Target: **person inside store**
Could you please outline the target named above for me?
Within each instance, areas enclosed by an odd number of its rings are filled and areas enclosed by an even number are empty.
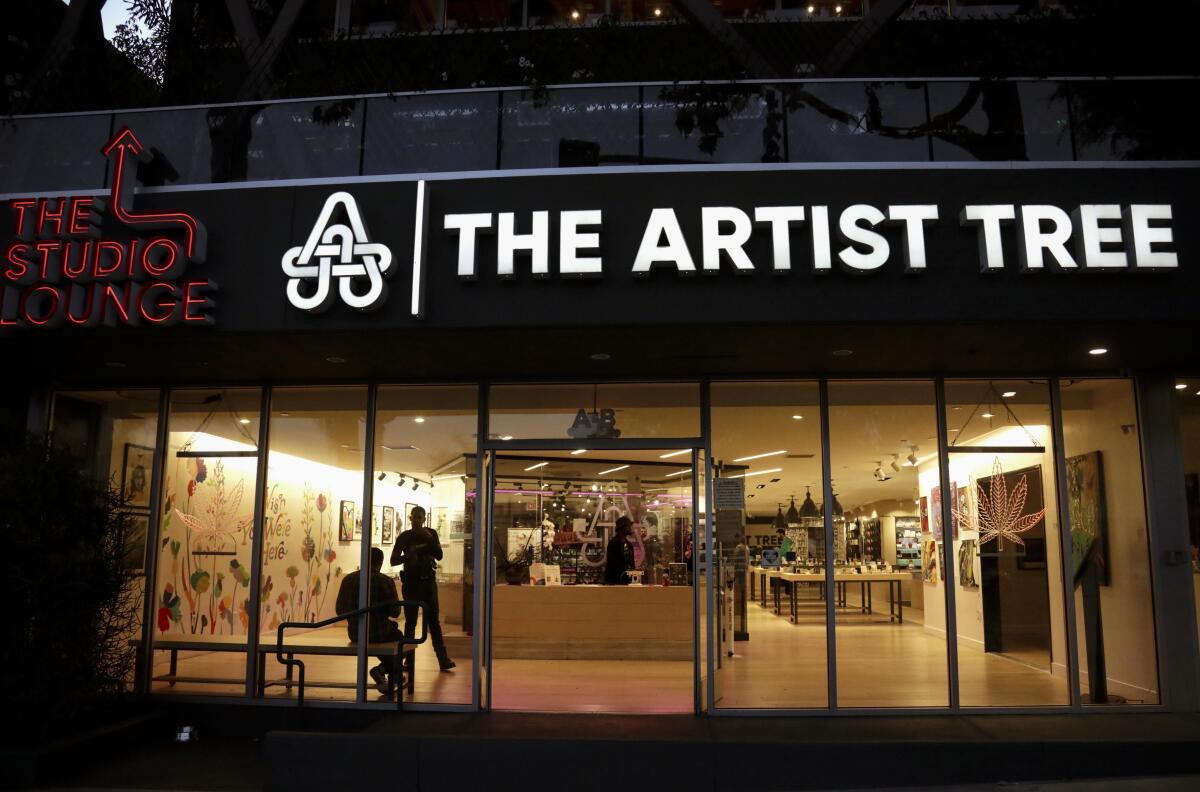
[[[397,598],[393,580],[381,571],[385,553],[379,548],[373,546],[370,550],[371,577],[369,583],[369,603],[396,602]],[[398,604],[368,615],[368,643],[388,643],[397,642],[402,638],[398,625],[391,619],[400,614],[400,608]],[[391,689],[390,681],[400,684],[400,671],[401,655],[391,657],[377,656],[378,664],[368,671],[378,690],[386,695]],[[338,592],[335,607],[338,615],[358,610],[360,572],[356,570],[344,576]],[[350,616],[346,622],[350,642],[356,642],[358,637],[358,616]]]
[[[780,539],[780,557],[788,561],[795,561],[794,548],[794,544],[792,538],[788,536],[783,528],[778,528],[776,532]]]
[[[634,567],[634,555],[632,545],[627,541],[632,532],[632,521],[626,516],[621,516],[616,522],[613,537],[609,540],[606,550],[605,577],[604,581],[606,585],[627,585],[630,581],[630,576],[626,573]]]
[[[438,533],[426,526],[426,513],[424,507],[414,506],[409,516],[409,528],[399,534],[393,547],[390,561],[392,566],[401,566],[402,595],[404,600],[423,602],[425,624],[442,671],[448,671],[456,667],[456,663],[448,655],[440,623],[436,577],[436,563],[444,557]],[[415,605],[406,605],[404,634],[414,636],[419,608]]]

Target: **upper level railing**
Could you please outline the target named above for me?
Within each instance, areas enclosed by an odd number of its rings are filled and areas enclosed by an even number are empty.
[[[390,174],[595,166],[711,163],[1200,160],[1200,144],[1179,111],[1200,84],[1197,78],[1120,79],[863,81],[851,80],[721,84],[631,84],[474,90],[347,97],[7,118],[0,120],[0,193],[103,188],[107,164],[99,149],[115,130],[129,125],[157,156],[138,173],[145,184],[193,184]]]

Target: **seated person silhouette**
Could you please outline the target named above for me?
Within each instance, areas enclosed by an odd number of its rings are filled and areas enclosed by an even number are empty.
[[[371,574],[368,591],[370,604],[397,601],[395,584],[391,578],[381,572],[385,554],[379,547],[371,547],[370,552]],[[395,643],[404,637],[397,624],[389,618],[400,615],[400,605],[395,605],[369,614],[367,635],[369,643]],[[403,654],[398,654],[392,657],[376,656],[379,664],[368,671],[378,690],[386,695],[391,692],[393,684],[401,685]],[[338,614],[356,611],[358,606],[360,571],[355,571],[346,575],[340,586],[335,607]],[[350,642],[357,642],[359,616],[350,616],[346,623]]]

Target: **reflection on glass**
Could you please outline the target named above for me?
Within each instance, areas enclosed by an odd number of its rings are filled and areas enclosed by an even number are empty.
[[[108,138],[110,118],[105,114],[9,119],[0,125],[0,180],[5,190],[14,192],[54,189],[100,188],[104,183],[106,162],[99,149]]]
[[[512,0],[446,0],[446,29],[467,28],[483,28],[521,25],[522,4]]]
[[[1072,156],[1067,103],[1061,84],[1044,82],[974,81],[970,82],[932,82],[928,84],[934,159],[940,161],[972,160],[977,161],[1046,161],[1069,160]]]
[[[368,100],[363,170],[365,174],[473,170],[488,170],[496,167],[497,132],[497,95],[490,92],[477,93],[431,94],[384,97]]]
[[[259,389],[173,390],[168,417],[158,544],[158,563],[154,601],[154,692],[245,694],[247,636],[254,599],[250,584],[254,535],[253,527],[260,400]]]
[[[262,562],[258,607],[263,647],[268,653],[261,668],[260,692],[269,697],[296,696],[296,687],[283,684],[287,670],[274,655],[278,627],[285,622],[314,623],[336,616],[347,574],[362,567],[362,535],[372,527],[362,513],[367,388],[340,388],[278,388],[273,391],[266,483],[263,495]],[[354,699],[357,676],[356,646],[348,638],[345,622],[318,629],[301,627],[285,630],[286,653],[300,657],[306,665],[306,698]],[[349,604],[358,602],[357,585],[350,585]]]
[[[638,162],[638,90],[634,88],[613,89],[560,89],[534,94],[527,92],[505,94],[501,134],[503,139],[502,168],[569,167]]]
[[[1191,562],[1196,602],[1197,631],[1200,635],[1200,377],[1180,377],[1176,383],[1175,388],[1178,399],[1181,441],[1185,476],[1185,492],[1187,505]]]
[[[643,111],[645,163],[709,163],[776,162],[784,160],[783,109],[780,93],[775,88],[759,87],[733,89],[707,85],[682,85],[669,87],[645,89]]]
[[[385,0],[357,0],[351,6],[350,28],[352,32],[358,35],[384,35],[403,32],[415,32],[432,30],[439,26],[438,13],[439,3],[435,0],[408,0],[402,3],[396,3]]]
[[[380,387],[377,399],[374,486],[371,544],[384,552],[383,571],[404,599],[426,601],[427,626],[437,614],[442,642],[433,635],[417,648],[410,690],[405,691],[405,701],[468,704],[472,701],[471,675],[475,609],[473,588],[477,409],[477,386],[444,386]],[[427,568],[421,564],[436,554],[432,550],[413,553],[412,570],[395,563],[402,551],[417,542],[433,543],[433,536],[442,556]],[[420,634],[418,623],[402,620],[405,634],[413,638]],[[413,512],[422,509],[422,526],[413,525]],[[457,665],[447,674],[439,669],[451,660]]]
[[[1066,86],[1069,91],[1076,156],[1080,160],[1126,160],[1193,159],[1200,158],[1200,145],[1188,124],[1180,124],[1172,109],[1179,105],[1181,96],[1188,92],[1189,83],[1171,80],[1155,81],[1121,81],[1071,82]]]
[[[508,385],[494,386],[490,392],[490,439],[505,441],[525,439],[575,439],[581,441],[581,449],[591,439],[675,437],[695,437],[699,435],[699,386],[695,383],[657,383],[651,384]]]
[[[1064,447],[1072,555],[1069,571],[1073,578],[1082,702],[1086,704],[1156,704],[1160,702],[1147,528],[1137,413],[1132,380],[1112,379],[1062,382]]]
[[[835,594],[838,706],[843,707],[946,707],[949,703],[945,607],[946,536],[940,516],[940,478],[933,382],[830,382],[829,391],[830,455],[834,494],[833,505]]]
[[[569,452],[506,451],[496,455],[492,513],[492,553],[495,585],[492,594],[492,706],[499,709],[665,713],[694,711],[694,594],[689,566],[693,553],[693,468],[691,455],[663,458],[669,450],[597,451],[575,456]]]
[[[131,528],[125,539],[125,567],[129,575],[125,591],[129,603],[142,602],[145,592],[151,497],[150,492],[157,438],[159,392],[155,390],[123,390],[119,391],[85,391],[56,393],[54,398],[50,437],[55,448],[76,458],[85,474],[121,493],[131,517]],[[140,605],[125,640],[140,642],[143,626],[141,622],[142,610]]]
[[[872,82],[868,83],[808,83],[787,88],[789,160],[795,162],[818,161],[924,161],[929,159],[928,139],[920,129],[927,120],[924,83]]]
[[[946,387],[952,547],[947,560],[954,564],[960,699],[963,706],[1033,706],[1069,703],[1067,645],[1061,570],[1061,550],[1050,417],[1048,383],[1034,380],[947,381]],[[929,500],[930,518],[941,532],[941,488]]]
[[[718,471],[717,486],[740,483],[745,490],[741,509],[719,501],[714,504],[715,637],[717,671],[715,706],[729,708],[817,708],[827,706],[826,607],[824,597],[825,532],[821,514],[822,482],[819,398],[815,382],[740,382],[712,384],[712,448]]]

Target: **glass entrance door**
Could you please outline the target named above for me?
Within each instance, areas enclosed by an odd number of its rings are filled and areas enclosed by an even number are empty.
[[[692,713],[697,708],[697,604],[693,546],[697,531],[695,449],[579,449],[569,450],[506,450],[493,452],[489,467],[491,503],[486,516],[491,563],[488,706],[499,710],[644,713]]]

